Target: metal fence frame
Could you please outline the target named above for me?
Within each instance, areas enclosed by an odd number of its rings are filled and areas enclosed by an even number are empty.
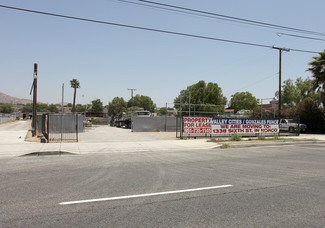
[[[176,117],[174,116],[159,116],[141,117],[133,116],[132,119],[132,131],[135,132],[173,132],[175,131],[175,127]]]
[[[43,135],[46,138],[47,142],[78,142],[79,138],[78,136],[79,132],[84,132],[84,116],[79,114],[51,114],[47,113],[42,115],[42,122],[41,127]]]

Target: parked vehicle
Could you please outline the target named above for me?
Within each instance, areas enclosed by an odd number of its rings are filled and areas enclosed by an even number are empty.
[[[295,121],[291,119],[282,119],[281,118],[279,127],[280,131],[288,131],[286,132],[294,133],[298,131],[298,126],[300,131],[301,132],[306,132],[307,128],[307,125],[305,124],[299,124]]]
[[[142,117],[150,117],[151,115],[152,114],[148,111],[135,111],[133,114],[133,116]]]
[[[132,117],[136,116],[139,117],[150,117],[151,115],[152,114],[148,111],[146,111],[142,108],[136,107],[130,107],[129,109],[128,107],[128,112],[123,114],[121,117],[117,118],[115,118],[114,122],[114,126],[119,127],[124,127],[130,129],[132,125]]]

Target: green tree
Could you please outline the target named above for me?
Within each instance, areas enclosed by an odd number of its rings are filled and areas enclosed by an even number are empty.
[[[48,111],[54,113],[58,113],[59,111],[56,105],[54,104],[50,104],[48,107]]]
[[[249,117],[255,119],[259,119],[261,118],[261,114],[262,114],[262,118],[267,119],[273,119],[274,117],[274,113],[273,111],[269,111],[264,109],[259,106],[258,106],[254,108],[253,109],[249,114]]]
[[[174,107],[178,110],[182,109],[183,110],[189,110],[189,104],[191,104],[190,107],[191,111],[194,112],[194,110],[201,115],[210,115],[218,113],[224,113],[224,107],[227,102],[226,96],[225,98],[222,93],[222,89],[215,83],[209,82],[207,85],[205,81],[202,80],[197,83],[187,87],[187,89],[181,91],[178,97],[174,98]],[[185,112],[184,114],[186,115],[190,114]],[[181,108],[180,106],[181,103]]]
[[[298,100],[296,102],[297,104],[302,101],[306,98],[311,98],[315,101],[317,102],[320,101],[320,93],[319,91],[315,91],[315,89],[313,89],[314,81],[308,77],[304,80],[300,77],[296,79],[295,84],[297,88],[298,92],[297,93]]]
[[[70,80],[71,89],[72,88],[74,88],[74,92],[73,105],[72,111],[74,114],[75,110],[76,96],[77,87],[78,88],[80,88],[80,84],[78,80],[77,79],[74,79]]]
[[[286,106],[293,107],[306,98],[309,97],[316,101],[320,100],[320,93],[315,91],[313,87],[313,80],[309,78],[303,79],[300,77],[296,79],[295,83],[290,79],[283,81],[282,90],[282,96],[281,103]],[[276,95],[278,98],[278,92],[277,90]]]
[[[14,110],[13,104],[9,103],[4,103],[0,105],[0,113],[12,113]]]
[[[292,107],[293,106],[295,105],[297,101],[297,97],[298,93],[296,86],[294,85],[292,80],[291,79],[287,79],[289,80],[284,81],[282,87],[282,97],[281,101],[282,105],[285,104]]]
[[[81,112],[86,112],[87,110],[87,105],[85,105],[77,104],[75,107],[75,111],[80,113]]]
[[[323,108],[325,108],[325,49],[324,51],[319,53],[319,56],[315,57],[312,58],[315,59],[307,64],[311,67],[306,70],[312,72],[312,75],[314,79],[314,83],[313,88],[318,91],[320,91],[321,97],[321,101],[323,105]]]
[[[37,103],[37,112],[49,112],[49,106],[47,104],[41,103]]]
[[[47,104],[41,103],[37,103],[36,108],[38,113],[39,112],[49,112],[49,106]],[[33,103],[29,103],[27,104],[23,107],[22,112],[32,112],[33,108]]]
[[[317,133],[324,133],[325,131],[325,117],[324,112],[320,109],[318,104],[312,98],[308,97],[307,97],[297,105],[296,110],[296,116],[300,116],[300,122],[306,124],[307,124],[307,131]]]
[[[103,109],[103,104],[100,99],[97,99],[92,101],[92,106],[90,110],[88,111],[95,113],[102,113]]]
[[[139,94],[129,100],[128,103],[128,107],[136,106],[139,107],[143,108],[145,110],[152,112],[155,110],[156,106],[152,100],[149,96],[139,95]]]
[[[29,104],[24,105],[21,111],[25,113],[32,112],[33,106],[33,104],[31,103],[27,103]]]
[[[170,108],[162,107],[158,109],[154,112],[158,112],[156,113],[160,116],[163,116],[168,115],[168,111],[171,111],[173,114],[174,108]]]
[[[167,115],[167,108],[166,107],[162,107],[158,109],[157,112],[159,116],[163,116]]]
[[[250,110],[251,110],[257,107],[258,105],[258,100],[249,92],[237,92],[231,96],[230,104],[230,108],[234,109],[235,111],[236,112],[243,109]]]
[[[114,117],[117,116],[121,116],[123,112],[127,112],[127,102],[121,97],[116,97],[110,102],[109,103],[107,109],[108,109],[108,113],[109,115]]]

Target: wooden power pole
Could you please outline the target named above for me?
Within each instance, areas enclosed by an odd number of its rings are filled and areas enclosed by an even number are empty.
[[[281,80],[282,82],[281,78],[282,68],[281,70],[282,66],[282,51],[286,51],[289,52],[290,50],[290,49],[275,47],[273,45],[273,49],[279,50],[279,98],[278,103],[279,101],[278,106],[278,117],[281,118]]]
[[[36,132],[37,124],[36,126],[37,120],[37,64],[34,64],[34,74],[33,91],[33,103],[32,124],[32,136],[34,137],[36,136]]]

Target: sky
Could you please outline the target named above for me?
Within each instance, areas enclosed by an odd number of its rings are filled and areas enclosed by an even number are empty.
[[[115,97],[122,97],[126,100],[131,99],[131,92],[127,89],[137,89],[133,93],[151,97],[157,107],[172,107],[174,99],[179,95],[180,91],[201,80],[218,84],[229,101],[233,93],[249,91],[258,99],[264,99],[264,103],[274,96],[278,89],[279,51],[272,49],[175,35],[55,17],[19,11],[0,7],[0,92],[16,97],[31,99],[30,91],[33,79],[34,62],[38,64],[38,101],[45,103],[62,103],[62,84],[64,84],[64,101],[72,103],[74,90],[70,87],[70,80],[76,78],[80,83],[80,87],[77,91],[77,103],[88,104],[93,100],[100,99],[105,106]],[[322,39],[325,37],[242,24],[224,20],[193,15],[130,3],[130,2],[150,5],[137,0],[120,1],[116,0],[1,0],[0,5],[8,6],[109,22],[231,40],[294,49],[299,49],[317,52],[324,51],[325,41],[300,38],[277,34],[285,33]],[[317,32],[325,33],[324,0],[248,0],[244,1],[232,0],[156,0],[152,1],[203,11]],[[306,71],[309,62],[319,54],[291,51],[282,53],[282,80],[311,77],[311,73]]]

